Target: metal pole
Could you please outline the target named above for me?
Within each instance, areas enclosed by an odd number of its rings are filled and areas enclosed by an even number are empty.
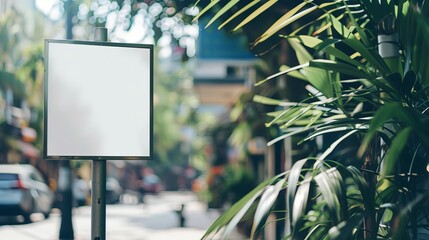
[[[61,220],[59,232],[59,239],[74,239],[74,231],[72,217],[73,200],[72,183],[72,173],[70,165],[70,160],[63,160],[59,169],[58,190],[62,197],[60,202],[61,212]],[[65,24],[66,30],[66,39],[73,39],[73,18],[76,14],[74,9],[72,0],[64,0],[64,5],[66,13],[66,20]]]
[[[106,226],[106,201],[105,197],[106,185],[106,164],[105,160],[92,160],[92,174],[91,213],[91,240],[105,240]]]
[[[92,182],[91,205],[91,240],[106,240],[106,160],[92,160]],[[94,29],[94,41],[107,41],[107,29],[99,27]]]

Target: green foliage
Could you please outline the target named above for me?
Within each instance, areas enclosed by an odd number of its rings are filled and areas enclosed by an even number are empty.
[[[109,26],[110,38],[119,41],[123,41],[123,33],[130,31],[132,32],[138,29],[140,37],[137,41],[151,42],[154,40],[156,44],[161,39],[160,46],[165,45],[165,41],[172,41],[169,43],[177,49],[181,48],[184,53],[175,52],[175,57],[179,57],[184,61],[193,56],[194,52],[192,45],[188,43],[191,39],[195,40],[197,36],[192,29],[198,27],[192,23],[192,19],[196,14],[192,6],[192,2],[188,1],[154,0],[147,0],[143,1],[139,0],[117,0],[95,1],[88,0],[82,1],[71,1],[61,0],[71,4],[69,10],[73,12],[76,17],[72,20],[83,25],[88,24],[99,27]],[[186,50],[191,47],[191,51]]]
[[[236,225],[255,201],[263,192],[266,188],[274,183],[284,176],[286,174],[281,174],[273,178],[266,180],[260,184],[252,190],[237,202],[222,215],[217,219],[207,231],[203,238],[208,238],[212,236],[222,229],[222,227],[226,226],[226,230],[223,233],[224,239],[228,236]]]
[[[240,200],[244,196],[257,185],[255,177],[252,172],[248,167],[242,166],[233,165],[225,168],[220,175],[213,176],[213,180],[209,185],[208,189],[210,193],[210,198],[208,202],[211,207],[221,208],[229,204],[233,204]]]
[[[271,195],[278,181],[285,181],[287,204],[286,210],[290,223],[290,239],[418,239],[427,236],[429,229],[427,203],[429,199],[427,170],[429,150],[429,98],[428,84],[429,78],[427,65],[429,53],[429,1],[404,0],[400,1],[380,0],[314,1],[290,2],[287,10],[266,29],[253,43],[254,48],[276,35],[284,38],[294,50],[299,65],[293,67],[283,66],[279,72],[260,81],[256,85],[261,86],[281,76],[303,80],[308,83],[309,97],[298,103],[294,103],[263,96],[255,96],[254,101],[284,108],[268,113],[272,120],[266,126],[278,126],[283,133],[267,144],[271,144],[297,134],[306,135],[303,141],[308,142],[320,136],[337,136],[328,146],[321,148],[319,154],[294,163],[290,171],[265,182],[251,192],[228,211],[209,229],[204,239],[209,239],[211,235],[224,227],[227,233],[249,210],[255,216],[252,239],[271,208],[262,204],[251,208],[258,199],[271,206],[271,198],[263,194]],[[222,25],[235,23],[235,30],[251,22],[261,20],[260,15],[279,6],[278,1],[252,2],[243,10],[232,13],[225,10],[239,3],[231,0],[216,16],[232,14]],[[399,35],[398,56],[381,57],[378,51],[377,35]],[[351,148],[354,155],[345,160],[340,154],[342,146]],[[356,143],[348,144],[346,139],[352,139]],[[212,2],[212,7],[221,4]]]
[[[43,64],[43,59],[42,38],[37,34],[28,33],[25,22],[24,14],[14,8],[9,9],[5,9],[4,13],[0,18],[0,109],[4,107],[5,101],[3,94],[10,89],[13,94],[14,101],[24,101],[33,112],[36,113],[32,121],[26,121],[24,124],[34,129],[40,133],[42,128],[43,78],[44,73]],[[36,33],[40,24],[40,19],[34,18],[34,32]],[[41,148],[42,134],[38,134],[35,145]],[[0,124],[4,121],[4,116],[0,116]],[[23,44],[23,42],[31,42],[31,44]]]
[[[23,37],[23,33],[19,30],[25,26],[22,17],[19,12],[14,9],[5,12],[0,18],[0,70],[10,70],[14,68],[17,61],[19,57],[19,53],[18,44]]]
[[[154,138],[155,136],[154,148],[157,160],[166,163],[176,162],[178,164],[183,164],[187,158],[180,150],[183,138],[181,130],[184,126],[193,124],[192,121],[193,110],[196,104],[196,97],[190,93],[189,84],[191,80],[189,73],[186,67],[170,73],[161,72],[158,68],[156,73],[157,78],[154,82],[154,89],[155,93],[154,100]]]

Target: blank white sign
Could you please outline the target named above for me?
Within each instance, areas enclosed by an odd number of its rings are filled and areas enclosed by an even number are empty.
[[[152,150],[152,105],[153,49],[152,45],[109,43],[101,43],[74,41],[46,40],[45,45],[45,120],[44,159],[150,159]]]

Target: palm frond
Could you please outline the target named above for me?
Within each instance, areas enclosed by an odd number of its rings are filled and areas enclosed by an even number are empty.
[[[276,182],[280,179],[285,177],[289,173],[285,172],[270,179],[268,179],[261,183],[255,188],[245,196],[236,203],[218,218],[207,230],[201,239],[211,239],[212,237],[226,226],[227,226],[224,231],[222,235],[224,239],[228,236],[241,219],[257,198],[261,196],[267,188],[267,187]]]

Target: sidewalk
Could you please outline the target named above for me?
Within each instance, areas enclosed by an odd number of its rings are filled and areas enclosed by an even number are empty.
[[[106,239],[109,240],[178,240],[199,240],[204,234],[209,227],[219,216],[218,211],[207,208],[205,203],[200,202],[195,195],[189,192],[172,192],[168,193],[163,193],[158,196],[145,196],[145,203],[133,206],[125,205],[108,205],[106,211],[107,218],[106,223]],[[75,237],[76,240],[85,240],[90,239],[91,232],[90,225],[90,207],[78,208],[74,215]],[[177,212],[183,202],[184,206],[183,215],[185,220],[184,227],[180,227],[180,219]],[[233,233],[229,239],[234,240],[242,240],[246,239],[237,233]]]
[[[128,204],[107,205],[106,212],[106,240],[199,240],[204,234],[211,224],[218,218],[219,214],[216,210],[207,209],[206,204],[198,200],[194,194],[187,192],[166,192],[156,196],[145,196],[145,204],[140,204],[128,202]],[[61,215],[58,208],[51,213],[50,218],[45,220],[41,214],[37,215],[38,219],[34,223],[28,224],[0,224],[0,240],[10,240],[14,239],[25,240],[58,240],[59,231],[61,220]],[[86,206],[73,209],[73,229],[75,240],[87,240],[91,239],[91,206]],[[179,210],[182,204],[184,204],[183,215],[185,220],[184,227],[180,227],[180,220],[177,210]],[[241,236],[234,231],[229,240],[245,240],[246,238]],[[220,239],[215,237],[216,240]]]

